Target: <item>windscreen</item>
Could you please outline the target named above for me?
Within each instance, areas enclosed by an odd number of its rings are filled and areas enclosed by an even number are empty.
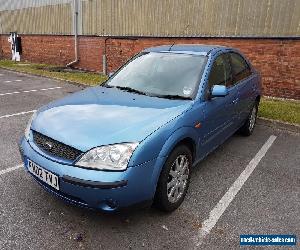
[[[152,52],[139,55],[128,63],[110,79],[107,81],[106,85],[112,87],[122,87],[129,88],[154,96],[175,96],[187,98],[192,98],[198,86],[202,72],[206,62],[206,56],[174,53],[156,53]]]

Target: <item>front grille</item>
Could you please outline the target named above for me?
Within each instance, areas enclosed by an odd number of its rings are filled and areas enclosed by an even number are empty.
[[[69,146],[59,142],[42,134],[35,131],[31,131],[33,132],[33,139],[35,144],[42,150],[54,156],[73,161],[82,153],[81,151]]]

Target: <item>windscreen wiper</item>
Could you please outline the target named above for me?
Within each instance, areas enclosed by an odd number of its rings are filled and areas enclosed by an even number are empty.
[[[109,85],[105,82],[99,85],[102,87],[109,88],[113,88],[114,86]]]
[[[129,92],[135,93],[143,95],[148,95],[148,94],[142,91],[140,91],[130,87],[116,86],[114,86],[115,88]]]
[[[191,99],[193,98],[179,95],[156,95],[156,97],[170,99],[174,99],[189,100],[193,100]]]

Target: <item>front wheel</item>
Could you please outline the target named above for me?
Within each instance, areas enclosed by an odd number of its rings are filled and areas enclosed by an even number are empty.
[[[184,145],[179,145],[181,146],[176,147],[170,155],[167,160],[160,175],[155,196],[154,203],[159,209],[164,211],[169,212],[173,211],[179,207],[183,201],[187,192],[189,184],[192,161],[192,156],[191,152],[188,147]]]
[[[251,111],[247,119],[244,124],[241,128],[240,130],[243,135],[248,136],[252,134],[256,123],[258,108],[258,102],[256,102],[253,106]]]

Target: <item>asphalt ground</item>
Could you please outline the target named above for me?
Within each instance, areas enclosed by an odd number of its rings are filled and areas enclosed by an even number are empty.
[[[12,72],[0,69],[0,249],[160,249],[239,249],[239,234],[295,234],[299,240],[300,232],[300,134],[258,124],[252,136],[246,138],[236,134],[228,140],[199,164],[193,171],[188,195],[180,208],[171,214],[166,214],[152,208],[131,211],[119,214],[107,214],[71,206],[45,192],[22,168],[11,169],[21,164],[17,144],[32,113],[20,113],[34,110],[47,103],[81,89],[81,87],[64,82]],[[259,154],[270,138],[274,140],[262,154]],[[235,184],[240,185],[237,193],[232,192],[232,188]],[[247,178],[242,174],[244,170],[248,173]],[[221,204],[223,211],[218,210]],[[240,178],[244,178],[241,185]],[[253,171],[248,171],[251,166]]]

